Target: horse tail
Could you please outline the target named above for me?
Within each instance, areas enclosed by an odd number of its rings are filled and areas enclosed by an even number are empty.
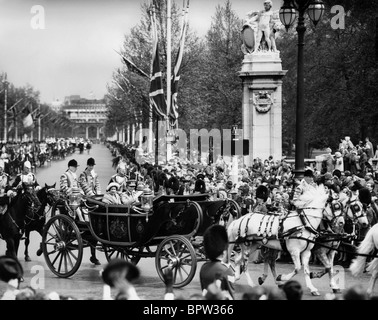
[[[376,227],[371,228],[366,235],[364,239],[358,247],[357,253],[362,254],[366,255],[373,251],[375,247],[374,238],[374,234],[378,229],[378,225],[376,225]],[[361,275],[365,268],[366,264],[366,256],[358,256],[357,258],[353,260],[351,265],[349,269],[354,277]]]

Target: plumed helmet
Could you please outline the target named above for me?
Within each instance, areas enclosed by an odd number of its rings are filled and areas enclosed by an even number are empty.
[[[269,191],[267,187],[263,185],[260,185],[256,190],[256,198],[264,200],[264,202],[267,201],[269,195]]]
[[[30,161],[25,161],[24,164],[24,168],[29,168],[30,169],[31,168],[31,164]]]
[[[371,203],[372,199],[372,197],[370,191],[366,188],[364,187],[359,190],[359,199],[363,204],[368,205]]]
[[[228,244],[228,239],[227,232],[224,226],[220,225],[211,225],[205,232],[203,237],[204,241],[204,249],[206,254],[210,260],[214,260],[218,258],[227,248]]]

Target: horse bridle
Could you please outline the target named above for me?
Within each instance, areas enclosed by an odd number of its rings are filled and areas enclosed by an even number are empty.
[[[42,206],[42,204],[38,198],[37,195],[25,190],[21,196],[23,197],[27,197],[28,199],[28,201],[31,207],[31,210],[27,210],[27,212],[25,215],[24,225],[27,225],[34,221],[38,220],[42,218],[41,215],[38,214],[39,211]],[[34,219],[35,215],[39,218],[38,219]],[[31,211],[31,215],[27,214],[30,212],[28,211]],[[38,205],[40,206],[36,206],[36,203],[40,204]]]
[[[365,211],[357,204],[357,198],[356,198],[353,200],[349,199],[346,206],[347,211],[349,207],[352,212],[353,216],[352,221],[353,225],[356,225],[361,217],[367,217],[367,215]],[[361,212],[362,213],[358,215],[359,212]],[[355,203],[354,205],[352,204]]]
[[[343,204],[337,199],[331,196],[330,198],[332,199],[331,201],[327,201],[327,203],[331,209],[331,211],[332,215],[331,220],[327,219],[322,219],[324,220],[329,224],[332,231],[333,231],[337,221],[340,217],[343,217],[344,209]],[[335,212],[340,211],[340,214],[338,215],[335,214],[337,213]],[[323,209],[327,212],[326,208]]]

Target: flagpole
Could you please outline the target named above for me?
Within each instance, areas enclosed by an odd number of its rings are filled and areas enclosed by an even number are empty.
[[[5,89],[4,87],[5,92],[4,101],[4,141],[6,144],[7,140],[7,96],[8,88],[7,73],[5,73],[5,77],[3,81],[4,83]]]
[[[171,0],[167,0],[167,121],[166,119],[167,127],[166,129],[167,133],[170,131],[170,127],[169,118],[171,103],[171,46],[172,48],[171,39],[171,34],[172,22],[171,9],[172,3],[171,5]],[[171,142],[166,139],[167,143],[167,162],[171,159],[172,153],[172,146]]]
[[[39,115],[38,120],[38,140],[40,143],[41,139],[41,122],[40,107],[40,103],[38,106],[38,111]]]

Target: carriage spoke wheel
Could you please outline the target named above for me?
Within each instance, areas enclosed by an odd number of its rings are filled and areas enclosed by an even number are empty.
[[[180,235],[174,235],[163,240],[159,245],[156,252],[155,260],[155,264],[157,272],[162,281],[164,281],[164,273],[168,267],[171,267],[173,271],[173,288],[182,288],[190,283],[195,275],[197,266],[196,252],[188,239]]]
[[[79,229],[75,223],[74,220],[67,216],[63,215],[56,215],[47,222],[44,228],[42,238],[42,248],[46,263],[51,271],[56,275],[63,278],[67,278],[75,274],[79,268],[83,257],[83,241]]]
[[[131,262],[135,265],[137,265],[141,258],[139,254],[137,253],[143,251],[143,247],[140,248],[138,252],[132,250],[132,249],[119,248],[109,247],[105,245],[103,245],[105,256],[108,262],[113,259],[122,259]]]

